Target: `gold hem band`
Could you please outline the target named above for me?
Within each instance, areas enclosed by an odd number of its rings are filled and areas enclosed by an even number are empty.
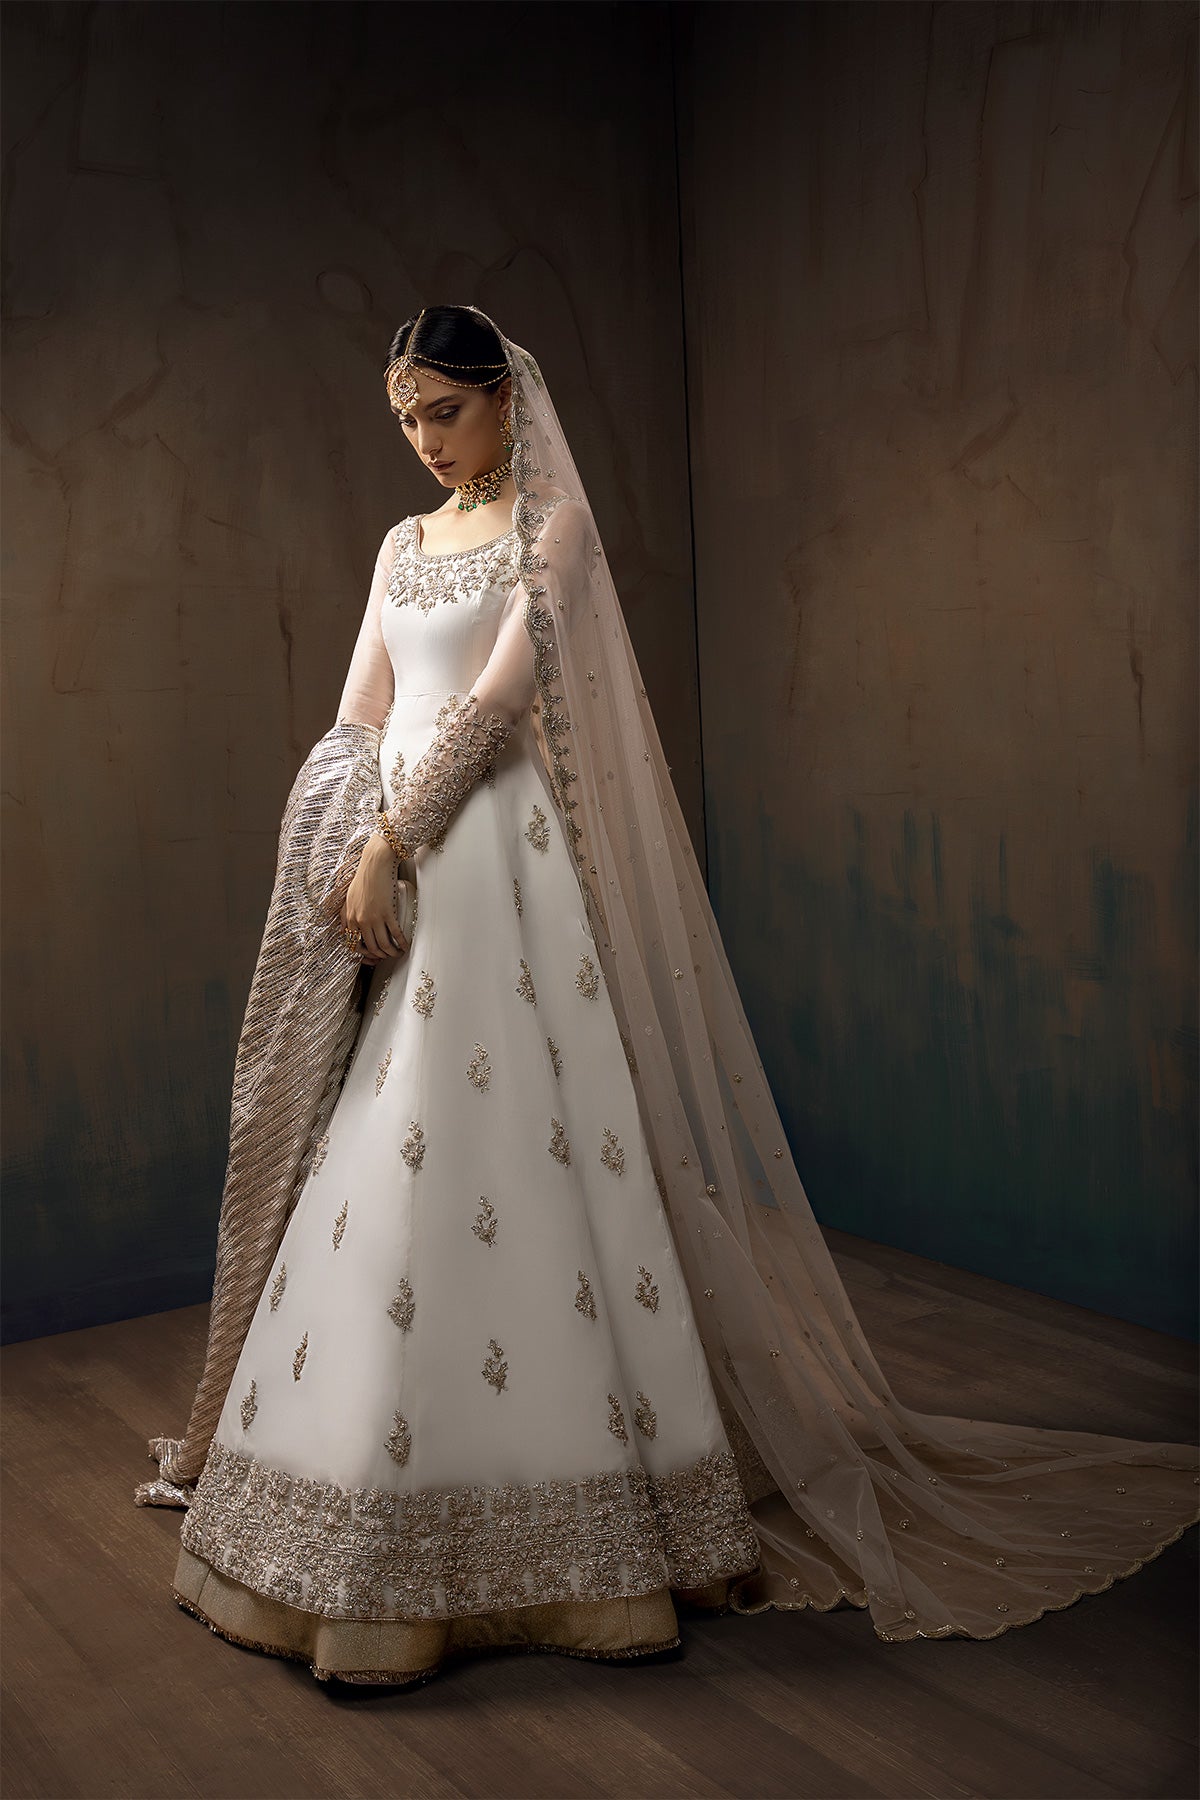
[[[175,1602],[229,1642],[307,1664],[315,1679],[405,1686],[427,1679],[449,1661],[478,1650],[547,1651],[593,1660],[630,1660],[677,1648],[682,1641],[669,1588],[646,1594],[594,1601],[565,1601],[434,1620],[341,1620],[303,1611],[256,1593],[181,1547],[172,1587]]]

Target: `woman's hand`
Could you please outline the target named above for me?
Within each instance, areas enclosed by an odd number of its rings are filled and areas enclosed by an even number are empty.
[[[356,928],[361,934],[361,946],[356,949],[362,962],[371,966],[408,952],[410,945],[400,928],[395,909],[396,877],[396,860],[391,847],[379,834],[373,834],[367,842],[339,913],[341,928]]]

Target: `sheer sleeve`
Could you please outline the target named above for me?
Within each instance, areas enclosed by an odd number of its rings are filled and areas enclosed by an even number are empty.
[[[382,633],[382,606],[394,560],[395,532],[393,528],[385,537],[378,553],[365,610],[350,662],[337,713],[337,723],[361,723],[382,728],[392,703],[394,691],[394,673]]]
[[[526,622],[527,592],[520,580],[509,594],[493,649],[485,666],[465,697],[451,696],[439,711],[433,741],[414,767],[395,806],[384,816],[389,828],[384,832],[399,856],[411,856],[419,844],[439,842],[462,799],[485,774],[536,697],[535,647]],[[559,515],[584,510],[566,503],[553,513],[533,546],[544,567],[562,562],[567,592],[573,591],[572,575],[577,564],[581,574],[586,565],[582,554],[583,526],[564,517],[561,530],[553,529]]]

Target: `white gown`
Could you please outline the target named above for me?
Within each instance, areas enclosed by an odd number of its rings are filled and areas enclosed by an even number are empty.
[[[376,1680],[433,1666],[447,1649],[473,1640],[445,1622],[475,1618],[476,1638],[619,1654],[675,1642],[666,1590],[695,1591],[757,1566],[760,1550],[715,1398],[646,1143],[631,1072],[531,719],[526,712],[486,777],[467,793],[439,842],[416,851],[417,910],[409,953],[376,966],[353,1058],[250,1327],[193,1502],[183,1517],[175,1596],[227,1636],[309,1660],[315,1673]],[[396,683],[379,755],[387,804],[433,738],[440,707],[469,690],[488,658],[517,571],[515,530],[472,551],[428,554],[412,517],[397,525],[381,624]],[[349,1669],[344,1645],[303,1628],[328,1621],[442,1621],[432,1639],[356,1635]],[[626,1601],[657,1598],[651,1641]]]

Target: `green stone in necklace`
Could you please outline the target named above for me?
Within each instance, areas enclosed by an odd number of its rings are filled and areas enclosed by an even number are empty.
[[[458,510],[473,510],[498,498],[506,478],[511,470],[511,452],[509,457],[500,465],[464,483],[456,485],[455,491],[458,496]]]

